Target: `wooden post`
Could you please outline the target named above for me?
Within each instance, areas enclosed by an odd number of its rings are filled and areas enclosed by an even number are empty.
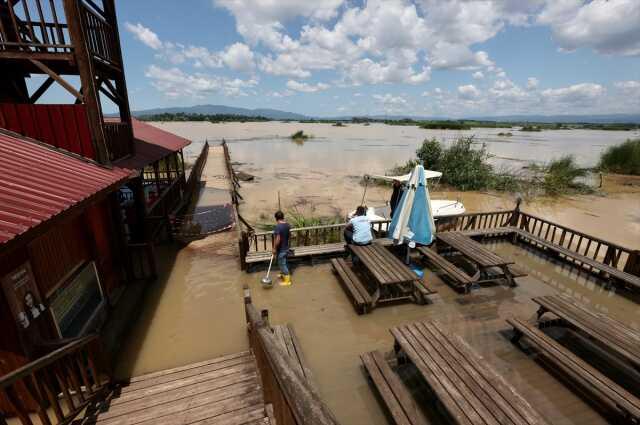
[[[640,250],[635,250],[630,253],[628,257],[623,271],[627,273],[632,274],[636,276],[640,276]]]
[[[520,208],[522,200],[521,198],[517,198],[516,205],[512,213],[512,215],[511,219],[509,223],[510,226],[517,226],[518,221],[520,216]]]
[[[94,65],[86,42],[87,38],[87,32],[80,15],[81,2],[74,0],[64,0],[64,6],[69,32],[74,49],[74,53],[81,81],[84,104],[86,106],[87,120],[98,162],[105,164],[110,164],[111,160],[109,150],[108,152],[102,121],[102,110],[96,86],[95,73]]]
[[[245,230],[241,232],[241,237],[239,241],[240,260],[241,264],[241,270],[246,270],[247,268],[246,257],[248,253],[249,249],[249,239],[248,234]]]

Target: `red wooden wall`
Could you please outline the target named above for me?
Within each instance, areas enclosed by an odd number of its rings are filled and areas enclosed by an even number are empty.
[[[57,147],[79,154],[88,158],[95,159],[95,152],[92,144],[85,107],[84,105],[31,104],[0,103],[0,127],[10,130]]]

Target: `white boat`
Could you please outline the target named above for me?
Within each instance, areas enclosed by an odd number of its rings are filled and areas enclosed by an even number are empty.
[[[464,214],[466,210],[463,203],[457,200],[449,200],[431,199],[431,209],[435,220]],[[383,206],[369,206],[367,210],[367,217],[372,223],[391,220],[391,211],[388,205]],[[388,181],[392,182],[395,181],[405,182],[409,180],[410,174],[399,176],[387,176],[377,175],[365,176],[365,178],[369,178]],[[429,170],[425,170],[425,177],[429,180],[433,180],[438,179],[442,176],[441,172]],[[384,223],[381,230],[385,231],[388,224]],[[349,215],[349,219],[355,215],[354,210]]]

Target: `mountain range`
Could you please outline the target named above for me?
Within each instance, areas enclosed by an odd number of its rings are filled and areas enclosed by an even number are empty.
[[[428,120],[441,120],[449,118],[405,115],[375,115],[371,116],[355,115],[328,117],[315,117],[274,109],[263,108],[253,109],[208,104],[185,107],[178,107],[156,108],[131,112],[137,117],[166,113],[177,113],[210,115],[221,114],[252,116],[261,116],[273,120],[293,120],[324,119],[347,120],[355,116],[363,118],[396,120],[401,119]],[[558,123],[635,123],[640,124],[640,114],[595,114],[591,115],[518,115],[465,117],[465,119],[484,121],[519,122]]]

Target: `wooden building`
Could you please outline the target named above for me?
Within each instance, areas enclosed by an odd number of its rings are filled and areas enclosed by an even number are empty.
[[[114,0],[36,0],[22,1],[0,0],[0,179],[0,276],[3,286],[0,293],[0,375],[7,372],[54,347],[66,338],[79,336],[99,325],[130,282],[155,278],[154,245],[165,235],[169,219],[187,200],[182,150],[189,141],[131,118],[116,20]],[[73,100],[68,104],[43,104],[43,96],[55,83],[66,90]]]

